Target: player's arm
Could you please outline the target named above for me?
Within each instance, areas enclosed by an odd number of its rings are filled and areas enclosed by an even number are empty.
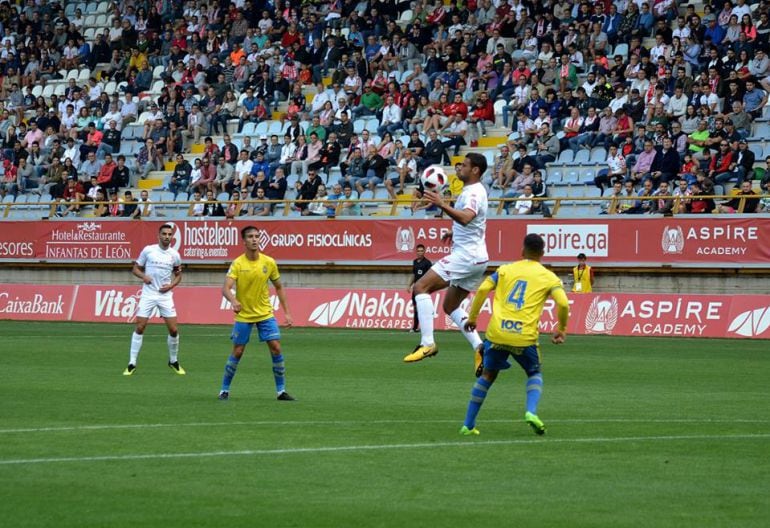
[[[560,344],[564,342],[566,338],[566,333],[569,316],[569,301],[562,285],[553,287],[550,293],[557,306],[557,314],[558,324],[551,341],[555,344]]]
[[[272,282],[274,286],[279,302],[284,314],[286,321],[286,325],[290,328],[293,324],[293,319],[289,310],[286,298],[284,289],[280,279],[273,279]]]
[[[227,276],[224,283],[222,290],[222,294],[225,299],[231,304],[233,312],[237,313],[241,311],[241,306],[233,292],[233,290],[236,285],[236,280],[229,276]]]
[[[132,270],[132,274],[141,280],[146,284],[152,284],[152,279],[144,273],[145,269],[144,266],[140,266],[138,263],[134,262]]]
[[[474,210],[469,208],[463,209],[456,209],[443,200],[443,196],[435,192],[426,190],[423,195],[427,201],[435,205],[449,216],[453,220],[464,226],[468,224],[477,216],[477,212]]]
[[[169,291],[176,287],[181,282],[182,278],[181,266],[175,266],[173,269],[173,277],[171,283],[162,286],[159,290],[160,293],[164,293]]]
[[[490,292],[495,289],[497,282],[497,273],[494,274],[486,278],[480,286],[473,299],[467,321],[464,326],[465,330],[470,332],[476,330],[476,320],[485,300]]]

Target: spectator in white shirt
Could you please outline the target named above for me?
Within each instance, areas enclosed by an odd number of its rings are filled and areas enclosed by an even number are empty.
[[[391,95],[386,98],[386,104],[382,110],[382,117],[380,126],[378,129],[378,133],[381,137],[386,131],[395,134],[402,124],[401,113],[401,108],[395,104],[394,99]]]

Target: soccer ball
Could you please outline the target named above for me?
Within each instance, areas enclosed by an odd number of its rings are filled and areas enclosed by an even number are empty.
[[[425,190],[440,193],[442,192],[448,183],[448,178],[443,169],[439,166],[434,165],[429,167],[424,170],[421,176],[421,182]]]

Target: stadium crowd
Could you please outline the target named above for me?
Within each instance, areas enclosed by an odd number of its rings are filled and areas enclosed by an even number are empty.
[[[672,0],[602,0],[590,3],[567,0],[370,0],[230,0],[75,2],[27,0],[18,4],[0,1],[0,193],[5,201],[26,193],[61,201],[60,216],[84,212],[80,202],[105,202],[88,214],[134,217],[158,214],[146,190],[136,199],[130,189],[157,171],[166,171],[163,196],[193,200],[186,213],[193,216],[271,215],[276,205],[261,200],[311,200],[290,206],[301,215],[361,215],[360,199],[384,196],[396,199],[427,165],[450,165],[451,157],[502,125],[510,136],[496,152],[486,151],[491,166],[484,180],[492,197],[519,197],[507,207],[510,214],[548,214],[545,204],[527,198],[547,196],[555,180],[547,168],[575,161],[604,167],[589,182],[619,199],[605,202],[602,213],[737,212],[767,211],[770,204],[757,198],[751,181],[758,179],[761,193],[770,193],[770,173],[754,165],[764,159],[770,169],[770,155],[755,138],[770,135],[766,106],[770,89],[770,1],[722,0],[693,4]],[[749,199],[715,203],[696,196],[730,191],[731,186]]]

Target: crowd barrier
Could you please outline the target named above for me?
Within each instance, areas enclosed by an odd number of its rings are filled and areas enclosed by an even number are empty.
[[[726,338],[770,338],[770,295],[698,295],[602,293],[598,294],[569,294],[571,309],[568,331],[572,334],[605,334],[609,335]],[[0,285],[0,319],[23,320],[133,323],[142,286],[58,285]],[[413,309],[410,294],[404,290],[289,288],[285,289],[295,327],[316,327],[408,330],[412,327]],[[220,287],[178,287],[173,291],[180,324],[231,324],[233,317],[231,306],[222,296]],[[436,329],[455,329],[454,323],[440,309],[443,299],[443,292],[433,295]],[[541,333],[553,332],[557,323],[555,306],[550,299],[546,304],[540,324]],[[485,329],[489,320],[491,304],[488,300],[483,306],[479,319],[479,329]],[[271,299],[280,323],[286,322],[276,297],[272,294]],[[466,299],[462,305],[467,309],[470,299]],[[153,322],[162,322],[156,316]]]
[[[663,217],[647,215],[568,220],[535,218],[488,219],[486,236],[491,265],[500,264],[520,258],[522,238],[529,233],[540,233],[546,241],[546,264],[572,266],[578,253],[585,253],[594,266],[653,266],[731,268],[767,268],[770,261],[770,217],[753,215],[689,216]],[[209,220],[176,220],[169,222],[176,230],[171,246],[179,251],[184,263],[222,264],[231,261],[243,251],[239,230],[249,224],[259,226],[260,249],[281,263],[314,266],[331,264],[364,266],[405,265],[411,262],[416,244],[425,244],[428,258],[435,261],[450,251],[441,238],[451,227],[451,221],[443,219],[339,219],[329,220],[297,219]],[[0,262],[93,263],[130,263],[146,244],[157,243],[157,231],[164,221],[119,221],[79,219],[53,221],[6,221],[0,230]]]

